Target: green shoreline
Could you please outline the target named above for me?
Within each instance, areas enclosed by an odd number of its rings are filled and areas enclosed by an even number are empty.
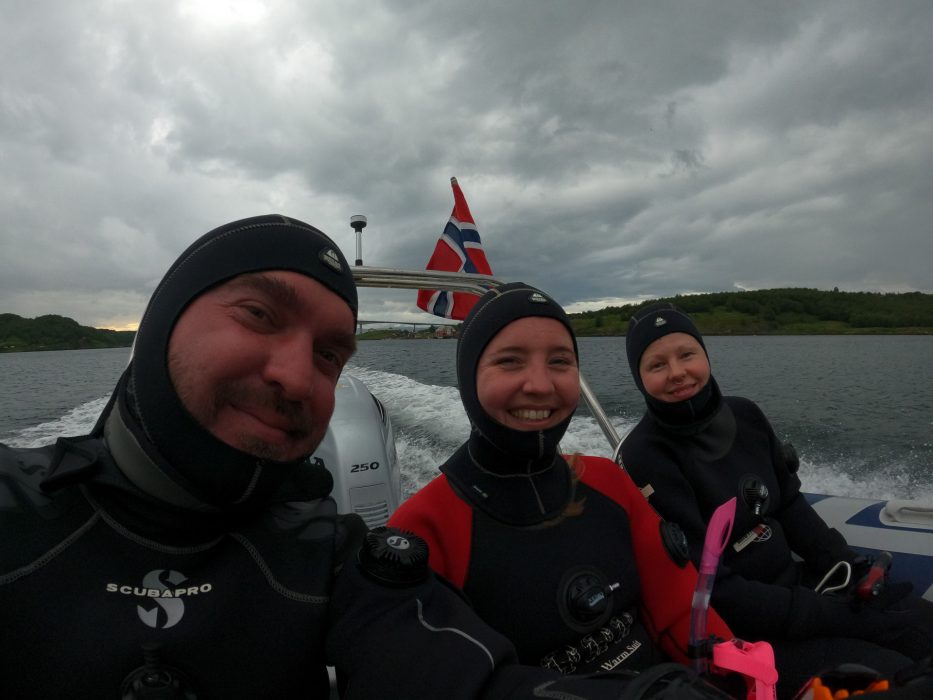
[[[892,336],[933,335],[933,327],[929,328],[911,328],[899,329],[877,328],[834,330],[828,329],[824,330],[818,329],[802,331],[776,330],[757,332],[738,332],[722,331],[710,332],[701,330],[704,336],[795,336],[818,335],[850,335],[854,336],[879,335]],[[70,350],[120,348],[129,348],[133,345],[131,341],[114,344],[76,344],[72,345],[0,347],[0,353],[35,352]],[[389,339],[404,340],[412,340],[437,339],[428,331],[411,332],[390,330],[365,332],[357,336],[358,341],[377,341]],[[575,329],[576,337],[624,337],[625,333],[593,332]]]
[[[92,349],[119,347],[131,347],[136,331],[117,331],[109,329],[100,329],[79,325],[75,320],[57,315],[47,315],[30,319],[7,313],[0,313],[0,352],[17,352]]]
[[[933,295],[919,292],[887,293],[826,291],[802,288],[789,288],[738,292],[721,292],[670,297],[652,301],[671,302],[691,315],[703,335],[933,335]],[[0,352],[14,352],[131,347],[135,331],[118,331],[81,326],[72,319],[52,314],[30,319],[7,313],[0,315]],[[650,302],[570,314],[571,322],[579,337],[624,336],[629,319],[636,309]],[[404,329],[377,329],[363,332],[357,338],[363,340],[433,338],[435,326],[415,324],[426,329],[415,332]]]
[[[670,297],[569,315],[576,334],[581,337],[605,336],[616,337],[625,335],[629,319],[635,311],[649,303],[660,301],[672,303],[690,315],[704,335],[933,335],[933,295],[917,292],[893,294],[829,291],[801,288],[790,288],[739,292],[723,292]],[[365,336],[372,340],[387,337],[412,337],[411,332],[400,330],[369,331]],[[413,337],[432,337],[431,329],[416,333]]]
[[[860,336],[873,335],[900,336],[933,335],[933,327],[924,328],[889,329],[885,328],[850,329],[841,331],[835,330],[808,330],[804,331],[774,330],[758,332],[735,332],[725,331],[707,332],[700,329],[704,336],[733,336],[737,337],[764,336],[797,336],[820,335],[843,335]],[[410,340],[437,339],[428,331],[419,331],[415,333],[399,330],[365,332],[357,336],[357,341],[375,341],[391,339]],[[626,333],[591,332],[575,329],[575,334],[579,337],[624,337]]]

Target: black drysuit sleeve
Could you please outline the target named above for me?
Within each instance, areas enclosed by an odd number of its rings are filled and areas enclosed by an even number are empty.
[[[547,670],[516,665],[515,651],[506,639],[481,622],[459,595],[431,574],[426,581],[414,587],[392,588],[371,580],[362,574],[356,562],[350,560],[337,576],[332,601],[332,618],[327,641],[328,660],[348,682],[342,696],[349,699],[393,697],[406,698],[431,697],[458,699],[522,697],[520,689],[560,678]]]
[[[590,676],[567,676],[539,667],[519,665],[512,643],[481,621],[458,593],[432,573],[420,584],[403,588],[386,586],[362,574],[355,552],[351,553],[338,573],[332,593],[327,644],[327,663],[336,667],[339,676],[348,681],[342,689],[342,697],[357,700],[365,698],[443,698],[453,700],[511,700],[569,697],[585,700],[621,700],[634,697],[634,676],[624,673],[603,673]],[[686,677],[667,688],[640,689],[636,697],[681,699],[726,698],[721,692],[697,678]]]
[[[821,577],[840,561],[853,562],[856,556],[838,531],[828,526],[816,512],[801,491],[801,483],[797,473],[798,463],[796,453],[793,447],[780,442],[768,420],[756,404],[748,402],[753,419],[763,426],[768,434],[772,468],[780,486],[781,502],[776,510],[771,515],[780,522],[790,547],[804,562],[812,576]]]

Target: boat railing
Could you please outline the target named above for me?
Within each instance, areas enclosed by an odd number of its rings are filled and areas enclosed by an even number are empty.
[[[369,267],[360,265],[352,267],[353,275],[358,287],[373,288],[416,289],[433,289],[445,291],[466,292],[481,296],[490,289],[506,283],[491,275],[425,270],[421,271],[390,268]],[[591,414],[603,433],[609,444],[613,460],[621,464],[619,457],[621,438],[581,372],[580,379],[581,394]]]

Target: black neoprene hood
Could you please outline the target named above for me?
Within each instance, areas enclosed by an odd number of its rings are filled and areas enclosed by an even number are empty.
[[[671,333],[680,332],[693,336],[706,351],[702,336],[690,317],[668,302],[660,302],[639,309],[630,319],[626,336],[626,350],[628,363],[636,385],[640,391],[645,392],[639,369],[641,357],[651,343]]]
[[[523,432],[508,428],[492,419],[480,405],[476,388],[476,376],[479,359],[490,341],[507,325],[522,318],[531,317],[554,318],[566,327],[573,343],[574,354],[578,357],[576,339],[568,317],[560,305],[542,291],[524,283],[518,282],[504,285],[490,290],[477,302],[462,324],[457,347],[457,374],[460,393],[465,410],[475,429],[500,450],[527,458],[537,458],[554,451],[567,428],[572,416],[556,426],[542,431]]]
[[[643,395],[650,410],[658,419],[670,425],[689,425],[700,419],[707,418],[719,407],[721,395],[717,384],[712,374],[702,389],[691,398],[678,402],[664,402],[650,395],[646,390],[640,374],[640,359],[652,342],[672,333],[685,333],[695,338],[708,358],[708,353],[702,335],[690,317],[670,303],[660,302],[641,308],[631,317],[626,336],[626,350],[629,366],[636,386]]]
[[[168,370],[168,344],[175,324],[188,304],[206,291],[238,275],[267,270],[285,270],[303,274],[319,282],[343,299],[357,317],[357,294],[350,267],[336,244],[322,232],[306,223],[279,215],[266,215],[232,222],[211,231],[194,242],[171,266],[153,293],[136,335],[131,366],[131,384],[121,399],[123,404],[131,402],[137,437],[161,469],[204,502],[217,505],[239,502],[262,480],[262,471],[275,471],[275,465],[240,451],[219,440],[197,423],[184,407],[173,386]]]

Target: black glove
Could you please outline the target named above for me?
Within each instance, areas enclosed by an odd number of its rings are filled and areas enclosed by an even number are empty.
[[[847,598],[832,596],[821,596],[819,603],[819,633],[823,635],[857,638],[876,642],[888,631],[901,631],[895,629],[904,623],[894,615],[870,606],[854,606]]]
[[[893,608],[901,601],[913,592],[913,584],[906,581],[899,582],[886,582],[884,586],[879,592],[866,602],[866,605],[879,610],[889,610]]]
[[[920,611],[909,608],[893,610],[881,610],[870,604],[856,608],[841,598],[822,596],[819,610],[821,635],[859,638],[898,652],[911,659],[918,660],[933,654],[933,633]]]
[[[855,606],[867,605],[880,610],[887,610],[906,597],[913,591],[913,585],[909,582],[891,582],[888,578],[887,574],[890,568],[892,556],[889,552],[881,552],[877,555],[857,557],[852,564],[852,582],[847,590]]]

